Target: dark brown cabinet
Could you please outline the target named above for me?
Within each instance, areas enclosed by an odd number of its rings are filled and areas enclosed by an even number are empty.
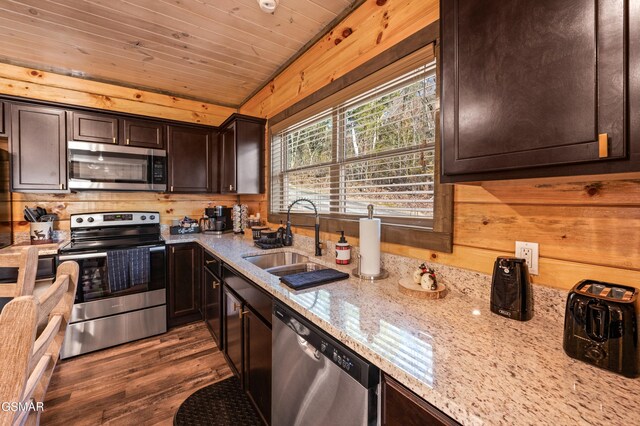
[[[203,315],[206,323],[215,341],[219,348],[223,348],[222,335],[222,292],[220,276],[221,261],[211,254],[205,251],[203,258]]]
[[[223,327],[224,345],[224,353],[240,379],[250,399],[266,423],[270,424],[272,365],[271,320],[273,301],[271,297],[257,286],[224,264],[222,273],[224,292],[224,323]]]
[[[458,423],[444,414],[434,407],[414,394],[402,385],[386,375],[383,375],[382,388],[382,425],[385,426],[445,426],[458,425]]]
[[[472,0],[442,0],[441,5],[441,102],[442,178],[444,182],[601,173],[640,170],[637,160],[640,142],[629,138],[629,71],[626,46],[629,41],[626,24],[626,12],[630,1],[602,2],[545,0],[541,2],[479,2]]]
[[[9,132],[9,108],[8,104],[4,103],[5,102],[0,102],[0,136],[8,136]]]
[[[121,120],[122,122],[122,133],[124,137],[124,145],[156,149],[165,149],[165,125],[159,122],[126,118]]]
[[[111,115],[72,111],[69,114],[69,139],[76,141],[113,144],[118,144],[118,118]]]
[[[220,138],[220,193],[253,194],[264,193],[264,144],[265,120],[237,114],[233,114],[221,127]]]
[[[65,132],[66,128],[65,110],[51,107],[16,103],[11,105],[11,134],[9,146],[11,154],[12,182],[12,190],[17,191],[49,192],[51,193],[68,192],[66,185],[67,179],[66,146]]]
[[[272,338],[271,325],[262,319],[254,310],[248,307],[243,315],[244,323],[244,340],[245,344],[244,359],[244,381],[247,393],[255,406],[256,406],[268,425],[270,423],[271,413],[271,393],[272,371]]]
[[[226,285],[223,289],[224,311],[224,329],[223,333],[224,339],[224,353],[234,373],[242,380],[243,338],[243,330],[241,313],[243,308],[240,298],[236,295]]]
[[[167,282],[168,302],[168,326],[170,327],[187,323],[202,319],[201,312],[201,247],[195,243],[169,245]]]
[[[167,150],[168,156],[168,182],[169,192],[207,193],[212,191],[212,180],[214,160],[213,156],[214,132],[209,128],[169,125],[168,130]]]

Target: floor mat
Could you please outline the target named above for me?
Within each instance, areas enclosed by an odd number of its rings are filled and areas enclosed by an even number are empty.
[[[253,426],[262,425],[262,422],[240,385],[239,381],[235,376],[208,386],[197,391],[187,398],[180,406],[174,418],[174,426],[197,426],[201,425],[222,426]]]

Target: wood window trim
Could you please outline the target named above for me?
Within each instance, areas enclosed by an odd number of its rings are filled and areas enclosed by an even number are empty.
[[[403,73],[413,62],[417,68],[425,58],[425,50],[432,44],[431,51],[436,60],[436,93],[440,93],[439,33],[439,22],[436,21],[384,52],[269,119],[268,124],[268,134],[270,142],[274,134],[301,119],[302,115],[308,117],[327,109],[343,99],[367,86],[372,87]],[[451,254],[453,246],[453,186],[440,184],[440,144],[436,142],[434,162],[434,180],[435,184],[434,215],[432,220],[403,219],[382,217],[381,238],[383,242],[428,249]],[[358,217],[331,214],[321,216],[321,231],[335,233],[344,230],[346,235],[357,237],[359,232]],[[314,217],[308,214],[292,213],[291,219],[294,226],[313,227]],[[272,212],[269,204],[268,219],[270,223],[286,223],[286,213]],[[439,111],[436,116],[436,141],[440,140],[440,116]],[[269,155],[267,170],[271,171],[271,159]],[[271,187],[268,194],[271,198]]]

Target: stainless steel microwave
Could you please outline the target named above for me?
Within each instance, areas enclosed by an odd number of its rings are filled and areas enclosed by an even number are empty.
[[[68,146],[69,178],[69,188],[81,190],[115,190],[138,191],[167,191],[167,159],[165,150],[153,149],[85,142],[69,141]]]

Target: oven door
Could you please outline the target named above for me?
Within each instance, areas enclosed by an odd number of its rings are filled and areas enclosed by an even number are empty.
[[[117,265],[109,264],[109,260],[121,261],[117,254],[124,250],[115,250],[87,253],[77,253],[58,255],[58,263],[70,260],[75,261],[79,264],[79,274],[78,285],[74,304],[84,303],[159,290],[165,291],[166,286],[165,279],[166,246],[161,246],[149,246],[149,258],[148,273],[143,273],[144,280],[132,283],[127,264]],[[118,278],[117,286],[113,281],[114,276]],[[124,277],[116,276],[123,273]],[[110,272],[112,279],[110,283]]]
[[[167,172],[166,151],[162,150],[84,142],[70,141],[68,145],[69,179],[69,189],[95,189],[153,191],[166,191]]]

